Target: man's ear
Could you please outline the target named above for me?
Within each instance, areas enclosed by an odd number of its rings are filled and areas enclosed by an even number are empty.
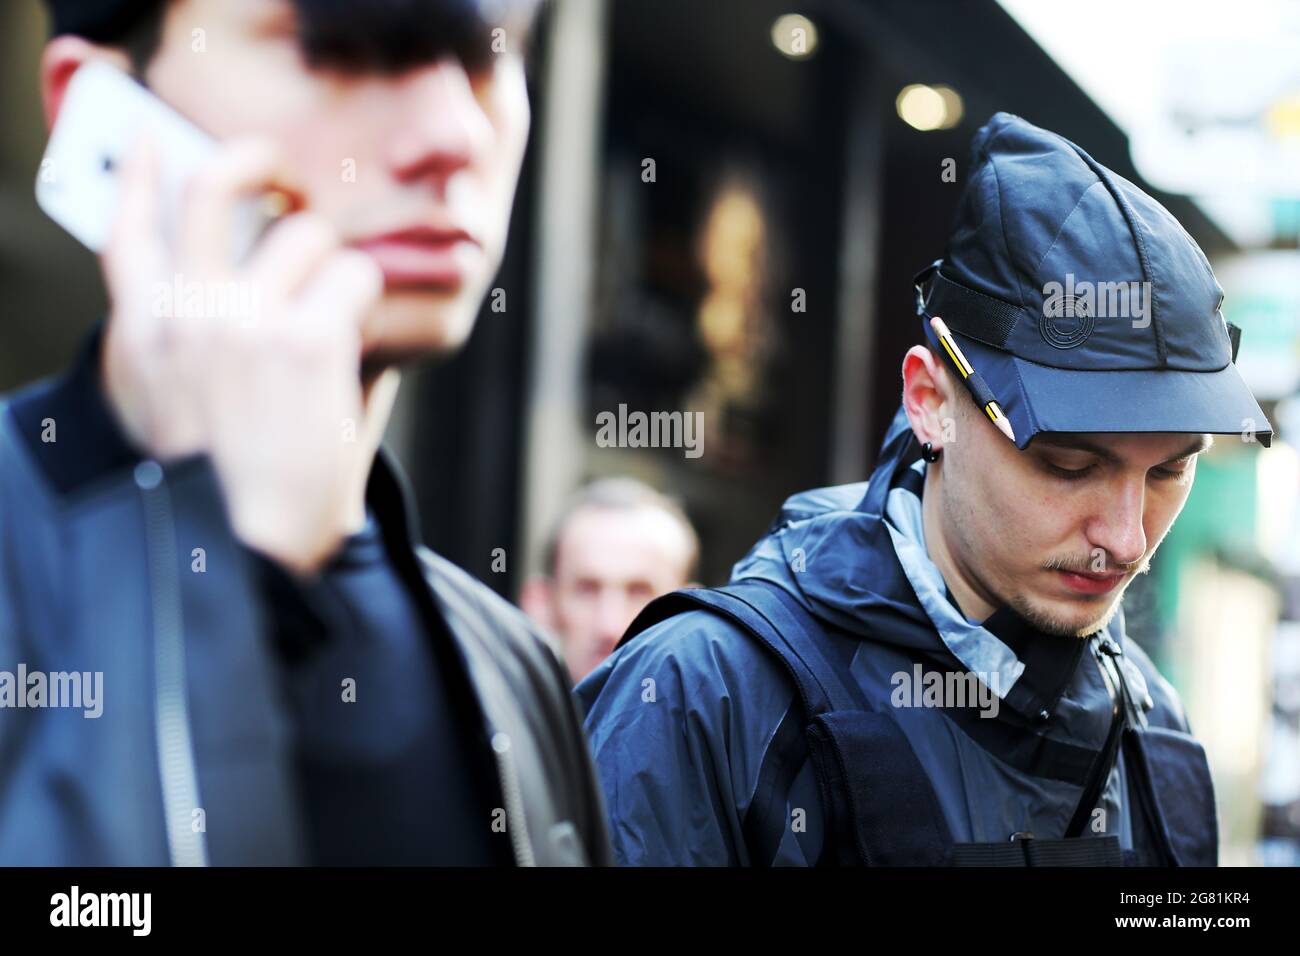
[[[951,400],[951,384],[947,371],[925,345],[915,345],[905,354],[902,367],[903,383],[903,405],[918,443],[932,442],[936,447],[941,447],[946,436],[951,436],[950,420],[955,416],[954,404]]]
[[[130,58],[120,49],[98,45],[76,36],[62,35],[52,39],[46,44],[41,57],[39,72],[40,91],[47,131],[51,129],[57,119],[69,81],[78,68],[84,63],[94,60],[107,62],[125,71],[130,69]]]

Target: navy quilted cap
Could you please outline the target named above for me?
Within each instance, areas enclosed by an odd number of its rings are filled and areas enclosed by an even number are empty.
[[[1223,294],[1202,251],[1167,209],[1130,182],[1100,165],[1074,143],[1008,113],[997,113],[976,135],[966,184],[943,258],[917,276],[918,313],[943,317],[972,366],[981,373],[1010,420],[1021,449],[1039,432],[1122,432],[1251,433],[1268,446],[1273,430],[1233,364],[1240,331],[1226,323],[1220,310]],[[927,320],[926,337],[937,345]]]

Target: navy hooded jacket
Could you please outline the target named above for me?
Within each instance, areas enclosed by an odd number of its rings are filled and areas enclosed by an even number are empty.
[[[1125,677],[1166,751],[1151,763],[1164,786],[1165,824],[1192,860],[1214,863],[1217,851],[1217,818],[1204,752],[1192,737],[1176,694],[1134,642],[1125,639],[1122,612],[1089,640],[1042,634],[1007,607],[978,624],[962,617],[925,550],[919,522],[924,467],[900,408],[871,482],[818,490],[790,497],[773,527],[733,569],[732,582],[761,580],[781,587],[828,628],[857,640],[849,667],[873,709],[890,709],[929,780],[951,837],[956,843],[999,843],[1020,832],[1059,839],[1079,804],[1112,724],[1113,702],[1092,648],[1108,636],[1122,647]],[[605,791],[616,859],[622,865],[814,865],[827,849],[827,825],[799,699],[781,663],[735,624],[707,610],[690,610],[632,636],[576,689]],[[979,716],[968,708],[897,706],[898,684],[920,664],[949,672],[979,672],[999,696],[994,716]],[[1117,835],[1126,863],[1150,862],[1144,833],[1135,832],[1130,760],[1122,755],[1110,773],[1085,836]],[[1178,801],[1194,790],[1190,813]]]

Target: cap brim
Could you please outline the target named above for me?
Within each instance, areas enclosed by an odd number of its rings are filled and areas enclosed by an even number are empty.
[[[1073,370],[1041,365],[991,347],[958,333],[953,334],[972,367],[982,375],[1010,420],[1018,447],[1024,448],[1036,434],[1044,432],[1094,433],[1195,433],[1252,436],[1267,448],[1271,444],[1272,428],[1233,362],[1218,371],[1152,370]]]

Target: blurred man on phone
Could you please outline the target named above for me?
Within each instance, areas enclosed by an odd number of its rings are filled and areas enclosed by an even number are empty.
[[[601,801],[560,658],[520,613],[414,540],[415,520],[400,472],[378,447],[399,383],[399,363],[456,349],[467,337],[501,258],[530,121],[524,57],[535,0],[415,0],[371,5],[315,0],[50,0],[53,31],[39,77],[47,122],[54,124],[70,79],[88,61],[112,63],[220,142],[216,155],[185,187],[174,238],[160,229],[159,146],[145,135],[125,162],[114,229],[102,259],[110,313],[67,376],[26,389],[0,405],[0,657],[104,673],[106,703],[99,721],[75,721],[56,711],[0,713],[0,862],[50,864],[583,864],[607,859]],[[258,321],[160,314],[154,291],[182,276],[186,285],[245,283],[257,292]],[[271,189],[293,198],[294,211],[274,224],[244,260],[231,260],[234,210],[239,202]],[[57,422],[57,441],[41,440],[49,421]]]

